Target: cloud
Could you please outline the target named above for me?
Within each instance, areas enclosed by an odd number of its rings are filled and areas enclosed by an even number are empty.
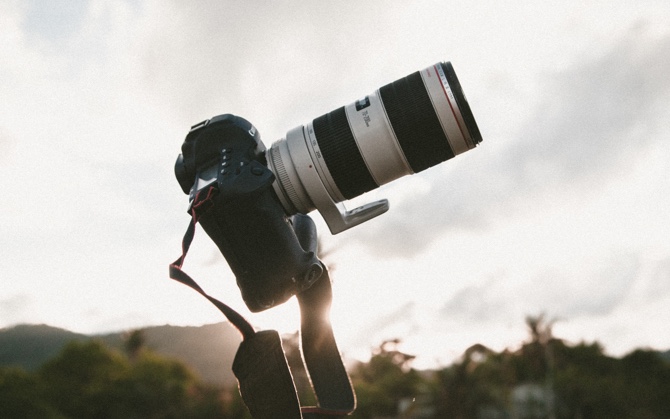
[[[21,321],[27,316],[25,316],[31,304],[31,298],[25,294],[18,294],[1,300],[0,301],[0,316],[3,324],[11,324],[18,320]]]
[[[12,152],[16,145],[15,141],[10,135],[6,133],[4,129],[0,125],[0,150],[3,150],[0,154],[0,163],[7,159]]]
[[[482,283],[469,285],[456,292],[440,309],[441,319],[479,324],[516,321],[524,316],[545,312],[552,317],[568,320],[589,317],[600,317],[609,315],[624,304],[641,279],[641,261],[637,255],[628,254],[615,256],[598,261],[575,261],[575,266],[584,267],[578,270],[569,268],[563,269],[547,269],[531,276],[529,281],[512,281],[504,275],[499,275]]]
[[[636,284],[640,281],[641,261],[637,255],[617,255],[603,261],[596,262],[596,272],[589,272],[588,263],[582,263],[584,271],[545,278],[537,278],[536,282],[545,284],[537,295],[537,302],[548,310],[563,318],[575,318],[593,316],[606,316],[610,314],[623,304],[633,291]],[[527,297],[535,297],[534,292]]]
[[[359,325],[360,327],[353,336],[348,339],[348,343],[357,346],[363,346],[371,342],[376,340],[380,341],[396,334],[401,330],[405,334],[412,332],[416,332],[420,327],[416,318],[416,304],[413,302],[409,302],[393,310],[380,315],[368,323]]]
[[[509,313],[510,309],[514,304],[513,300],[505,293],[501,294],[499,287],[494,280],[489,280],[482,284],[474,284],[463,288],[456,292],[444,305],[440,311],[440,315],[445,319],[450,321],[485,323],[492,321],[500,320],[502,315]]]
[[[142,81],[144,88],[193,124],[214,114],[229,112],[239,114],[259,125],[263,133],[281,124],[284,130],[292,127],[286,125],[298,115],[317,117],[295,111],[309,109],[309,103],[318,103],[327,92],[332,92],[344,80],[355,75],[359,61],[354,57],[336,62],[338,68],[330,67],[338,57],[349,49],[351,54],[364,56],[366,52],[350,48],[347,35],[361,30],[369,32],[375,28],[363,23],[363,18],[378,10],[382,16],[385,9],[378,7],[380,2],[368,2],[365,12],[345,18],[341,12],[342,4],[323,3],[316,6],[293,2],[252,3],[207,1],[194,5],[177,1],[148,3],[144,12],[153,24],[147,24],[147,38],[138,50]]]
[[[666,75],[670,68],[670,35],[656,41],[646,42],[645,36],[633,28],[603,56],[592,62],[577,64],[574,69],[556,74],[552,83],[552,88],[543,95],[544,99],[521,132],[522,139],[509,154],[503,165],[513,173],[514,181],[527,186],[565,184],[590,176],[602,174],[607,175],[620,170],[622,164],[630,163],[639,151],[658,139],[658,127],[664,117],[659,108],[668,102],[670,82]]]
[[[56,47],[60,47],[68,38],[76,33],[79,29],[89,3],[81,1],[64,3],[65,4],[45,3],[33,0],[22,2],[26,12],[23,24],[31,42],[44,42]]]
[[[645,286],[645,295],[646,299],[655,301],[665,297],[670,296],[670,257],[665,258],[665,259],[658,261],[655,265],[647,283]]]
[[[542,201],[543,194],[570,190],[591,193],[593,187],[601,187],[626,175],[649,146],[664,140],[663,123],[669,116],[666,108],[670,95],[670,35],[656,38],[637,27],[626,32],[605,53],[545,76],[544,88],[537,103],[519,130],[516,138],[496,138],[496,133],[483,131],[484,141],[479,147],[436,169],[418,175],[431,182],[426,191],[392,206],[391,210],[373,227],[362,230],[354,237],[381,256],[412,257],[449,231],[458,230],[480,231],[486,228],[492,218],[515,212],[515,208],[529,206]],[[500,116],[476,114],[481,126],[503,126],[505,121],[480,123]],[[383,234],[388,230],[403,233],[393,235]],[[402,188],[402,179],[393,188]],[[504,146],[488,143],[504,141]]]
[[[0,304],[1,322],[37,319],[82,331],[152,322],[202,323],[219,318],[210,306],[167,279],[166,265],[176,258],[187,221],[186,203],[171,168],[189,126],[212,115],[232,111],[256,123],[267,145],[292,128],[438,60],[453,60],[485,137],[481,147],[434,169],[394,182],[378,192],[391,200],[391,212],[333,239],[360,240],[367,248],[349,252],[339,263],[355,302],[350,307],[342,286],[336,298],[354,319],[342,329],[364,347],[388,337],[443,334],[442,354],[468,330],[467,344],[538,311],[581,318],[585,324],[636,306],[630,290],[637,287],[636,298],[644,304],[646,295],[660,308],[667,288],[667,265],[635,267],[643,250],[653,248],[659,261],[668,256],[662,214],[654,196],[670,196],[654,182],[627,181],[628,189],[652,203],[608,212],[611,207],[630,205],[616,187],[650,146],[660,150],[668,121],[668,38],[643,28],[623,29],[640,14],[658,22],[659,33],[666,33],[666,5],[657,9],[608,4],[608,17],[593,25],[605,6],[578,2],[579,14],[567,13],[565,3],[449,4],[437,1],[420,3],[351,0],[321,4],[283,0],[272,2],[91,1],[56,9],[32,2],[0,2],[0,75],[3,101],[0,105],[0,186],[5,191],[0,228],[7,253],[5,271],[12,279]],[[207,289],[245,307],[215,244],[199,231],[187,268]],[[616,198],[575,210],[596,186],[615,189]],[[570,192],[576,196],[548,221],[538,222],[553,198]],[[413,256],[443,238],[447,238],[412,261],[370,257],[369,246],[382,256]],[[614,239],[624,255],[620,261],[604,258]],[[621,230],[621,220],[635,212],[638,223]],[[655,180],[667,175],[657,154]],[[567,231],[577,225],[586,228],[555,237],[556,227]],[[642,214],[659,215],[653,225]],[[595,219],[597,235],[588,228]],[[600,35],[606,42],[591,42]]]

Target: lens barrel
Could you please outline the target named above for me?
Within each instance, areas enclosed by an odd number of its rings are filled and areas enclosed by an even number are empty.
[[[308,125],[289,131],[286,137],[273,145],[269,151],[269,166],[278,178],[273,187],[288,213],[307,212],[321,207],[351,199],[405,175],[420,172],[475,147],[483,140],[451,62],[437,64],[388,84],[362,99],[316,118]],[[322,189],[326,191],[330,202],[325,203]]]
[[[378,186],[370,174],[347,119],[345,109],[343,107],[317,118],[313,122],[314,133],[317,139],[326,164],[335,184],[346,199],[351,199],[373,189]]]

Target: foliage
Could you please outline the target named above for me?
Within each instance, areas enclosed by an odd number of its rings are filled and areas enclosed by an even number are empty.
[[[28,373],[21,369],[15,368],[0,368],[0,417],[5,418],[59,418],[63,417],[56,409],[47,402],[43,395],[45,390],[43,385],[34,374]]]
[[[396,350],[399,340],[391,340],[383,343],[373,354],[369,362],[358,364],[351,373],[352,380],[357,396],[357,408],[352,417],[357,418],[371,418],[381,416],[393,417],[397,416],[400,402],[403,399],[416,397],[419,393],[422,380],[417,371],[411,368],[411,362],[415,357]]]
[[[39,372],[39,376],[46,387],[45,396],[47,401],[66,416],[73,417],[88,417],[105,416],[105,413],[112,409],[117,401],[113,394],[117,392],[115,384],[122,380],[128,369],[128,363],[120,354],[109,351],[101,343],[94,341],[80,343],[75,341],[66,346],[60,355],[43,366]]]
[[[74,341],[67,345],[59,355],[42,366],[36,374],[16,369],[0,369],[0,417],[103,418],[208,418],[244,417],[237,410],[229,415],[223,402],[229,392],[200,382],[192,372],[181,362],[163,357],[147,350],[140,351],[132,361],[118,352],[108,348],[98,341],[93,340],[85,342]],[[234,401],[234,394],[227,399]],[[232,409],[235,403],[230,403]]]
[[[599,343],[569,345],[551,335],[551,323],[539,316],[527,318],[530,339],[514,351],[506,350],[498,354],[478,344],[468,349],[461,360],[437,373],[434,394],[435,417],[471,418],[500,417],[531,418],[665,418],[670,417],[670,364],[662,358],[658,352],[647,350],[637,350],[620,359],[607,356]]]
[[[91,336],[78,334],[65,330],[44,325],[19,325],[0,330],[0,366],[13,366],[20,367],[28,371],[35,371],[46,362],[59,354],[70,341],[77,340],[83,342],[93,338],[102,342],[108,347],[120,350],[132,357],[133,345],[148,348],[167,357],[180,359],[196,372],[207,383],[227,387],[235,385],[236,381],[230,367],[241,339],[239,332],[227,321],[198,327],[156,326],[133,331]]]
[[[552,336],[551,322],[539,316],[527,318],[529,337],[516,348],[497,352],[479,344],[471,346],[456,363],[437,371],[418,371],[411,367],[414,357],[398,350],[399,340],[386,341],[374,350],[369,361],[358,364],[349,370],[357,395],[358,408],[351,418],[584,418],[670,418],[670,362],[659,353],[645,349],[638,349],[621,358],[609,357],[598,342],[569,344]],[[205,383],[182,362],[162,356],[148,348],[143,333],[130,331],[120,351],[95,340],[74,340],[34,372],[12,367],[0,367],[0,418],[251,418],[235,386],[224,387]],[[309,379],[303,369],[296,334],[284,343],[303,405],[315,402],[309,388]]]

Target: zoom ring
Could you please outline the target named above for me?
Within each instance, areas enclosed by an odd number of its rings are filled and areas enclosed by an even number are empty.
[[[455,156],[440,123],[420,74],[417,72],[379,88],[381,98],[399,144],[414,173],[417,173]]]
[[[378,186],[375,182],[366,165],[354,138],[346,116],[345,108],[342,107],[313,120],[314,132],[325,162],[337,187],[346,199],[351,199],[373,189]]]

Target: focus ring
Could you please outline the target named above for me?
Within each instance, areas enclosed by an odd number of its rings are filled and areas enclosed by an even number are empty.
[[[416,173],[442,162],[455,156],[448,141],[419,72],[414,73],[380,88],[379,92],[387,114],[399,144],[412,169]]]
[[[372,177],[364,161],[350,128],[346,115],[345,108],[342,107],[313,120],[314,132],[325,162],[336,185],[345,199],[350,199],[376,188],[378,186]]]

